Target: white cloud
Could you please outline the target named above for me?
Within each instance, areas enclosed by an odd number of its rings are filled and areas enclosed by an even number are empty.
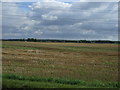
[[[61,8],[59,9],[64,8],[71,7],[71,4],[66,3],[57,1],[55,0],[42,0],[39,2],[34,3],[32,6],[28,6],[34,9],[40,9],[45,8],[43,9],[48,9],[53,8],[51,9]]]
[[[79,2],[119,2],[120,0],[79,0]]]
[[[2,3],[0,1],[0,39],[2,39]]]
[[[45,20],[57,20],[57,16],[52,16],[46,15],[42,15],[42,18]]]
[[[93,30],[82,30],[82,32],[81,33],[85,35],[92,34],[93,35],[97,33]]]
[[[42,0],[42,1],[34,3],[31,5],[28,6],[32,10],[27,13],[28,14],[21,12],[20,8],[14,4],[10,7],[7,5],[9,7],[4,7],[4,20],[3,26],[7,26],[3,29],[6,30],[4,33],[9,33],[7,32],[14,33],[21,33],[22,35],[23,36],[17,35],[21,38],[22,36],[22,38],[27,37],[25,38],[31,37],[42,38],[46,38],[73,39],[104,39],[115,40],[118,38],[116,37],[118,32],[117,27],[117,12],[118,12],[117,7],[117,3],[114,2],[110,3],[103,3],[105,2],[100,3],[96,2],[97,3],[89,2],[70,3],[66,3],[58,1],[52,0],[52,2],[49,0]]]
[[[28,19],[26,13],[22,12],[20,8],[18,7],[16,3],[2,3],[2,7],[3,5],[2,10],[2,20],[3,18],[2,22],[3,20],[2,24],[3,38],[14,38],[22,37],[23,33],[24,35],[24,30],[29,30],[32,24],[33,25],[34,25],[36,21],[32,22],[31,21],[29,18]],[[14,35],[12,37],[12,34],[16,34]],[[11,35],[8,35],[9,34]],[[18,37],[17,36],[18,34]]]
[[[39,31],[35,31],[34,34],[37,35],[42,35],[44,33],[40,31],[42,30],[37,30]]]
[[[1,0],[1,2],[37,2],[39,0]]]

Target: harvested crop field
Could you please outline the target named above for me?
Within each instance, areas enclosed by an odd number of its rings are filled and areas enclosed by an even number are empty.
[[[85,43],[57,43],[45,42],[47,43],[39,42],[30,42],[10,41],[3,41],[2,50],[2,60],[3,76],[5,75],[9,75],[13,74],[14,75],[18,75],[26,77],[30,77],[49,78],[63,78],[75,80],[81,80],[87,82],[94,82],[98,81],[104,83],[111,82],[115,83],[118,82],[118,45],[116,44],[105,44]],[[3,85],[6,87],[9,82],[7,77],[7,80],[3,78]],[[73,84],[73,87],[79,87],[81,86],[74,86]],[[89,87],[83,85],[82,87]],[[91,87],[97,87],[95,86],[88,86]],[[47,87],[51,87],[50,85]],[[57,86],[58,85],[54,86],[57,87]],[[117,86],[118,85],[114,86],[117,87]],[[106,87],[108,86],[103,86]]]

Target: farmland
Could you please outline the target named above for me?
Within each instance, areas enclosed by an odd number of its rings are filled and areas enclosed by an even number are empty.
[[[92,88],[100,87],[104,87],[108,88],[113,87],[117,88],[118,86],[118,45],[116,44],[105,44],[85,43],[64,43],[38,42],[30,42],[10,41],[3,41],[2,48],[2,63],[3,83],[3,87],[9,87],[7,88],[13,87],[17,88],[22,87],[26,87],[33,88],[31,87],[38,88],[46,88],[44,87],[51,88],[85,88],[94,87]],[[13,84],[16,83],[15,85]]]

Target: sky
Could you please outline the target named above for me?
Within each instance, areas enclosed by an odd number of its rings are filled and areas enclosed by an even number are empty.
[[[2,5],[2,38],[5,39],[10,39],[29,38],[48,39],[58,39],[77,40],[118,40],[118,3],[116,2],[89,2],[89,0],[80,0],[81,2],[73,2],[72,1],[68,3],[63,0],[62,1],[58,0],[39,0],[39,2],[23,2],[25,3],[19,2],[3,2]],[[81,1],[85,1],[86,2],[83,2]]]

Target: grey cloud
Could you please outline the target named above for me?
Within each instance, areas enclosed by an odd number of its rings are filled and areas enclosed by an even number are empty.
[[[13,14],[17,13],[22,14],[25,18],[17,16],[9,15],[10,19],[6,17],[3,17],[3,29],[7,31],[2,32],[5,33],[11,32],[14,33],[21,33],[22,35],[22,37],[19,34],[18,37],[20,38],[27,37],[43,38],[70,39],[102,39],[117,40],[118,28],[117,26],[116,26],[118,22],[116,21],[118,20],[117,15],[118,12],[117,3],[112,2],[110,3],[99,3],[90,2],[74,3],[65,3],[53,0],[53,2],[47,2],[47,0],[46,1],[42,1],[37,3],[32,3],[34,4],[28,7],[32,9],[27,14],[20,12],[19,11],[17,5],[14,12],[10,12]],[[8,14],[8,12],[4,12],[4,16]],[[5,7],[6,10],[9,7]],[[9,26],[9,30],[8,28]]]

